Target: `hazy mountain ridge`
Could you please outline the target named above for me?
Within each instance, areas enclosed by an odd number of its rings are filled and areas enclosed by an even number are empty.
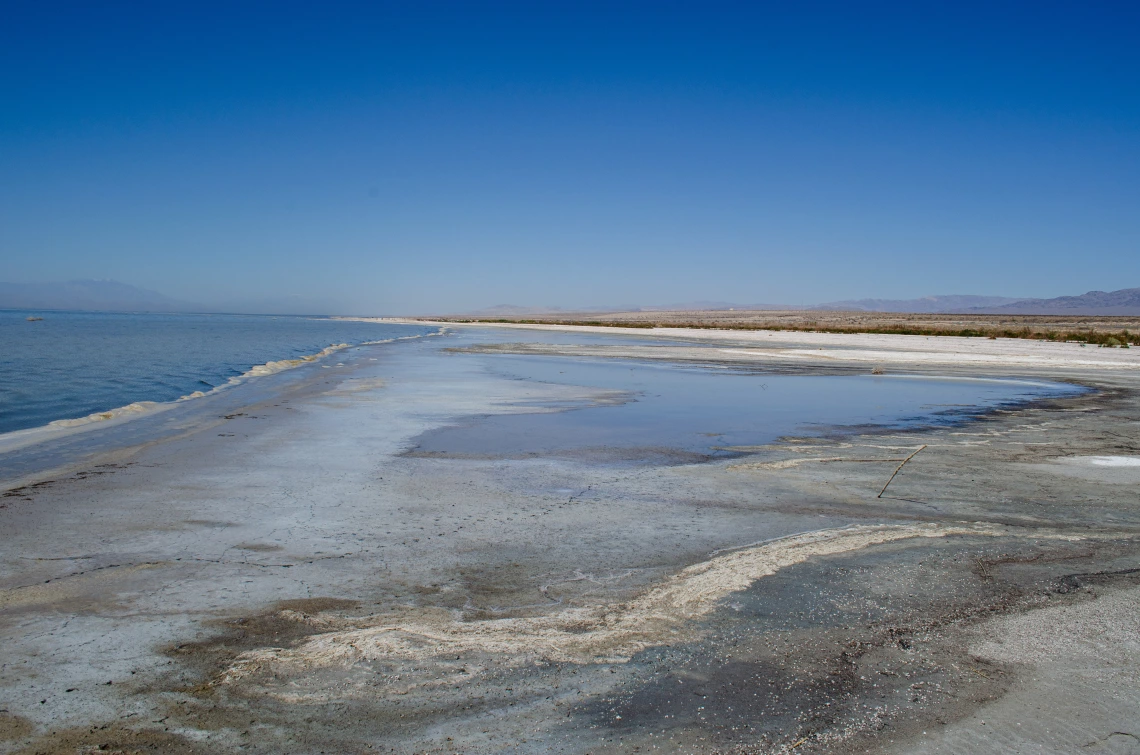
[[[1094,315],[1140,315],[1140,288],[1129,288],[1110,292],[1098,291],[1091,291],[1078,296],[1065,296],[1046,299],[1026,299],[997,307],[983,306],[970,311],[980,313],[1011,314],[1046,314],[1069,315],[1081,314]]]
[[[936,295],[910,299],[868,299],[836,301],[810,305],[740,304],[718,301],[703,301],[659,306],[588,308],[570,309],[566,308],[502,305],[467,314],[479,317],[523,317],[529,315],[575,313],[697,311],[799,311],[808,310],[886,312],[913,314],[973,314],[1114,315],[1131,316],[1140,315],[1140,287],[1109,292],[1094,291],[1078,296],[1066,296],[1043,299],[972,295]]]
[[[743,311],[790,311],[813,310],[894,312],[913,313],[933,313],[965,311],[978,307],[993,307],[1021,301],[1016,298],[1006,297],[963,295],[939,295],[905,300],[869,299],[838,301],[819,304],[782,304],[760,303],[747,304],[707,300],[659,305],[616,307],[597,307],[570,309],[561,307],[520,306],[503,304],[466,313],[478,317],[521,317],[529,315],[568,313],[645,312],[710,311],[738,310]]]
[[[1064,296],[1047,299],[968,295],[938,295],[909,299],[869,299],[847,300],[805,305],[771,304],[735,304],[730,302],[706,300],[657,306],[592,307],[575,309],[502,304],[464,313],[479,318],[522,318],[532,315],[580,313],[690,311],[739,310],[743,311],[810,310],[885,312],[924,314],[955,313],[974,314],[1140,315],[1140,287],[1108,292],[1094,290],[1078,296]],[[317,314],[339,311],[337,303],[284,295],[265,300],[206,304],[184,301],[153,291],[112,280],[74,280],[66,282],[22,283],[0,282],[0,309],[145,312],[168,313],[184,312],[287,313]]]
[[[546,314],[565,311],[558,307],[539,307],[504,304],[500,304],[464,313],[476,317],[509,317],[514,318],[537,314]],[[592,311],[602,311],[600,310],[588,310]]]
[[[26,283],[0,282],[0,309],[22,309],[88,311],[169,312],[207,311],[202,305],[183,301],[152,291],[111,280],[75,280],[64,282]]]
[[[210,303],[184,301],[150,290],[113,280],[74,280],[65,282],[14,283],[0,281],[0,309],[111,312],[274,314],[325,314],[337,312],[338,308],[336,302],[285,294],[269,298],[217,301]]]
[[[825,303],[812,307],[816,309],[911,313],[940,313],[971,310],[981,307],[998,307],[1015,303],[1023,300],[1017,298],[990,296],[966,295],[936,295],[906,300],[876,299],[851,300]]]

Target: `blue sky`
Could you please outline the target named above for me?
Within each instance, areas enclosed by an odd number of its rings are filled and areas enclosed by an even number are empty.
[[[941,293],[1048,296],[1140,286],[1140,5],[1122,3],[430,3],[9,3],[0,37],[0,281],[113,278],[195,301],[229,303],[300,294],[343,313],[456,311],[501,303],[556,306],[637,305],[706,300],[797,304],[860,297],[904,298]]]

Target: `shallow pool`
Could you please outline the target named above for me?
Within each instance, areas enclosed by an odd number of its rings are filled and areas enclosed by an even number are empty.
[[[418,436],[410,454],[459,457],[596,456],[622,461],[690,461],[735,455],[745,447],[766,444],[788,435],[821,435],[880,429],[903,429],[963,423],[997,409],[1039,400],[1079,394],[1087,389],[1067,384],[1011,379],[982,379],[896,375],[820,376],[759,374],[748,370],[595,359],[502,355],[488,358],[489,370],[511,378],[594,387],[620,392],[605,402],[565,407],[558,411],[470,417],[459,423]]]

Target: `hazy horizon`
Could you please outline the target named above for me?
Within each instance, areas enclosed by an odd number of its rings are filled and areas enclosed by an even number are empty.
[[[274,301],[310,302],[345,314],[462,312],[503,304],[577,309],[709,300],[793,305],[868,298],[909,299],[941,293],[1042,298],[1140,286],[1140,82],[1140,8],[1115,5],[808,4],[789,9],[732,4],[473,4],[277,5],[12,8],[0,33],[0,144],[0,282],[113,279],[183,300],[236,307]]]
[[[407,312],[361,311],[348,310],[339,302],[284,296],[273,299],[253,299],[217,302],[175,299],[162,293],[108,279],[98,280],[87,279],[55,282],[16,283],[0,281],[0,310],[243,314],[339,316],[440,315],[521,316],[532,314],[690,310],[793,310],[806,309],[835,310],[844,309],[885,312],[974,313],[1006,311],[992,308],[1020,304],[1022,313],[1070,313],[1140,315],[1140,288],[1121,289],[1113,292],[1093,291],[1057,299],[959,294],[934,294],[908,299],[866,298],[802,303],[695,300],[680,302],[631,302],[594,306],[527,305],[507,302],[470,309]]]
[[[82,292],[67,292],[69,287],[93,284],[133,289],[136,294],[159,296],[178,308],[169,311],[181,311],[252,314],[389,315],[464,314],[500,309],[505,307],[538,311],[608,311],[697,307],[707,309],[718,306],[739,308],[784,306],[793,307],[836,304],[846,301],[873,301],[868,296],[849,300],[793,302],[730,301],[702,299],[683,301],[630,301],[601,304],[549,304],[509,301],[485,304],[467,309],[406,312],[360,311],[345,309],[342,302],[286,295],[262,299],[212,299],[208,297],[193,297],[186,299],[168,296],[165,292],[137,287],[127,282],[104,278],[61,281],[0,281],[0,309],[81,309],[73,299],[82,296]],[[55,307],[10,306],[11,288],[47,291],[63,304]],[[987,296],[968,294],[927,294],[893,301],[915,301],[944,298],[971,298],[1015,301],[1031,297],[1001,296]]]

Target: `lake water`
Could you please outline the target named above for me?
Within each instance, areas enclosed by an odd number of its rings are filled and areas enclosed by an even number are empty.
[[[250,373],[269,372],[289,365],[258,369],[259,365],[316,354],[336,343],[353,345],[436,332],[434,327],[347,321],[312,317],[172,314],[136,314],[0,311],[0,433],[40,426],[59,420],[70,420],[140,402],[168,402],[199,392],[206,393]],[[27,321],[30,316],[43,317],[38,321]]]
[[[1078,394],[1086,389],[1066,384],[1021,380],[859,375],[829,376],[765,374],[752,370],[683,366],[633,361],[499,355],[488,359],[488,369],[508,378],[596,387],[622,392],[611,404],[575,407],[565,411],[469,417],[463,422],[420,435],[410,453],[415,455],[466,458],[557,456],[623,461],[682,462],[735,455],[734,447],[763,445],[788,435],[820,435],[878,429],[901,429],[959,424],[994,410],[1038,400]]]
[[[592,334],[460,329],[446,339],[419,340],[436,327],[332,320],[327,318],[214,315],[154,315],[45,313],[43,321],[29,322],[25,312],[1,312],[0,325],[0,431],[9,432],[61,421],[68,423],[139,402],[170,402],[198,394],[225,393],[224,406],[211,401],[209,412],[237,411],[241,401],[261,400],[277,381],[251,383],[240,391],[225,390],[254,376],[281,371],[335,344],[358,345],[412,338],[389,346],[334,351],[316,362],[321,367],[345,366],[335,374],[380,370],[363,355],[382,347],[387,365],[411,358],[426,377],[445,372],[454,359],[477,361],[491,391],[503,378],[606,389],[608,400],[547,406],[514,414],[462,417],[413,439],[409,453],[439,457],[510,458],[565,456],[608,462],[682,463],[734,455],[743,447],[762,445],[790,435],[816,435],[945,425],[968,421],[993,410],[1085,391],[1078,386],[1029,380],[872,375],[763,374],[762,370],[613,359],[488,355],[445,356],[442,347],[496,341],[537,340],[570,343],[667,343],[658,336],[620,337]],[[13,476],[113,446],[157,440],[192,417],[200,401],[179,402],[179,412],[5,456],[3,469]]]

